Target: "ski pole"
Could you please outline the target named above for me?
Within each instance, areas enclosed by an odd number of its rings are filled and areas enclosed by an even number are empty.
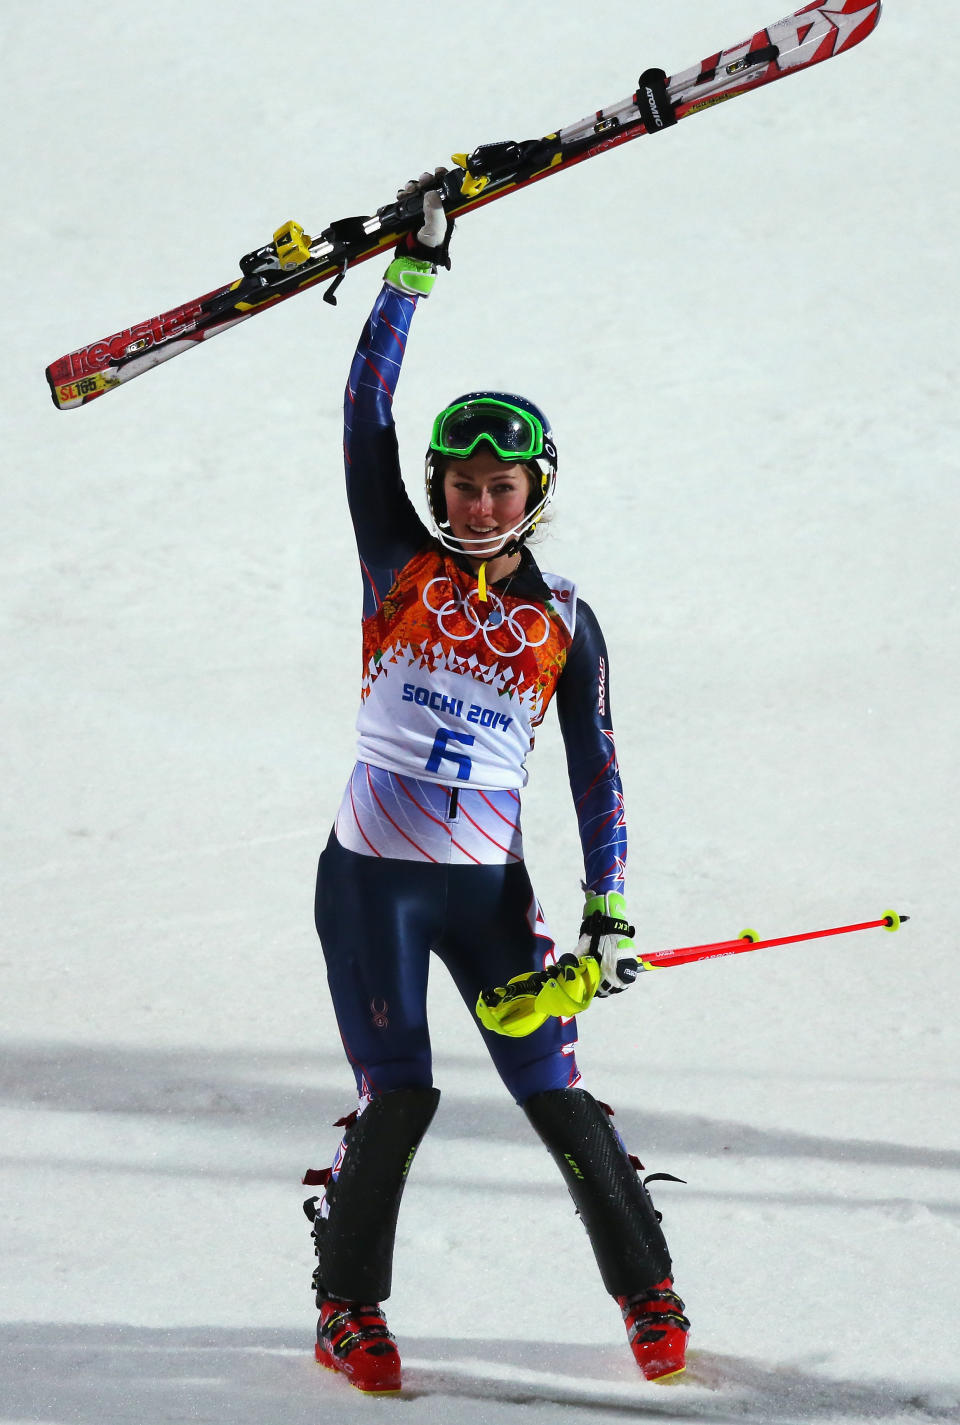
[[[485,1027],[497,1033],[520,1037],[531,1033],[553,1015],[562,1017],[578,1013],[589,1005],[594,996],[599,978],[596,960],[588,956],[576,960],[570,955],[550,969],[517,975],[504,986],[482,990],[475,1011]],[[736,939],[649,952],[638,956],[638,967],[644,971],[760,949],[878,928],[895,931],[910,918],[888,909],[879,919],[762,940],[755,930],[746,930]]]
[[[695,962],[699,960],[743,953],[754,950],[879,928],[894,932],[910,918],[888,909],[880,919],[768,939],[760,939],[756,931],[744,930],[737,939],[693,946],[671,948],[642,954],[637,958],[644,970]]]

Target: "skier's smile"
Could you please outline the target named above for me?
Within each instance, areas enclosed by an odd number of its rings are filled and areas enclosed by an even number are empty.
[[[450,530],[454,538],[468,542],[477,540],[494,541],[502,531],[504,542],[522,520],[531,491],[531,477],[523,465],[506,463],[498,459],[492,451],[479,450],[466,459],[451,461],[445,472],[443,488]]]

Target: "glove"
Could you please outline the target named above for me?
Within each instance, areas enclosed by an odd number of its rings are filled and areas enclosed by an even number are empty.
[[[598,990],[600,982],[600,966],[593,957],[580,957],[575,954],[566,953],[544,972],[545,981],[535,1000],[537,1010],[559,1017],[569,1017],[575,1015],[588,1007]]]
[[[595,994],[601,998],[621,992],[632,984],[640,972],[640,965],[633,939],[635,928],[627,922],[624,897],[616,892],[597,894],[587,891],[578,949],[579,957],[592,957],[599,965],[599,983]]]
[[[524,1037],[534,1032],[552,1016],[567,1018],[584,1011],[594,998],[619,993],[633,983],[642,968],[632,938],[636,931],[626,920],[624,898],[618,893],[595,894],[588,891],[576,954],[564,954],[545,971],[521,974],[510,979],[506,985],[482,991],[475,1009],[482,1026],[495,1033],[511,1037]]]
[[[412,180],[397,195],[401,198],[423,190],[423,224],[417,231],[404,234],[398,242],[394,257],[385,274],[385,282],[399,290],[414,295],[429,296],[436,278],[438,265],[450,269],[449,244],[455,223],[447,220],[441,195],[437,188],[427,186],[445,175],[446,169],[437,169],[435,175],[423,174],[418,182]]]
[[[511,1037],[526,1037],[544,1024],[550,1016],[570,1017],[585,1009],[594,997],[600,981],[599,963],[589,955],[584,961],[572,954],[565,954],[545,971],[522,974],[511,978],[506,985],[482,992],[476,1006],[476,1014],[483,1026],[494,1033]]]
[[[475,1012],[482,1025],[491,1032],[510,1037],[524,1037],[532,1033],[547,1021],[548,1013],[537,1008],[536,1001],[544,982],[543,972],[527,972],[511,978],[506,985],[482,991],[478,999]]]

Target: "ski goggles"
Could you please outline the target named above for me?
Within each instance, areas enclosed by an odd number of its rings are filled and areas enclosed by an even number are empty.
[[[434,423],[430,443],[431,451],[463,460],[472,455],[481,441],[486,441],[502,461],[509,463],[521,463],[541,456],[544,448],[544,429],[539,419],[530,413],[503,401],[482,397],[455,404],[439,414]]]

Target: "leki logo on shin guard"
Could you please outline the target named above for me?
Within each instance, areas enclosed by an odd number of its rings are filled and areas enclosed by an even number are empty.
[[[574,1157],[569,1153],[564,1153],[564,1157],[574,1175],[580,1180],[584,1180],[584,1175]]]

